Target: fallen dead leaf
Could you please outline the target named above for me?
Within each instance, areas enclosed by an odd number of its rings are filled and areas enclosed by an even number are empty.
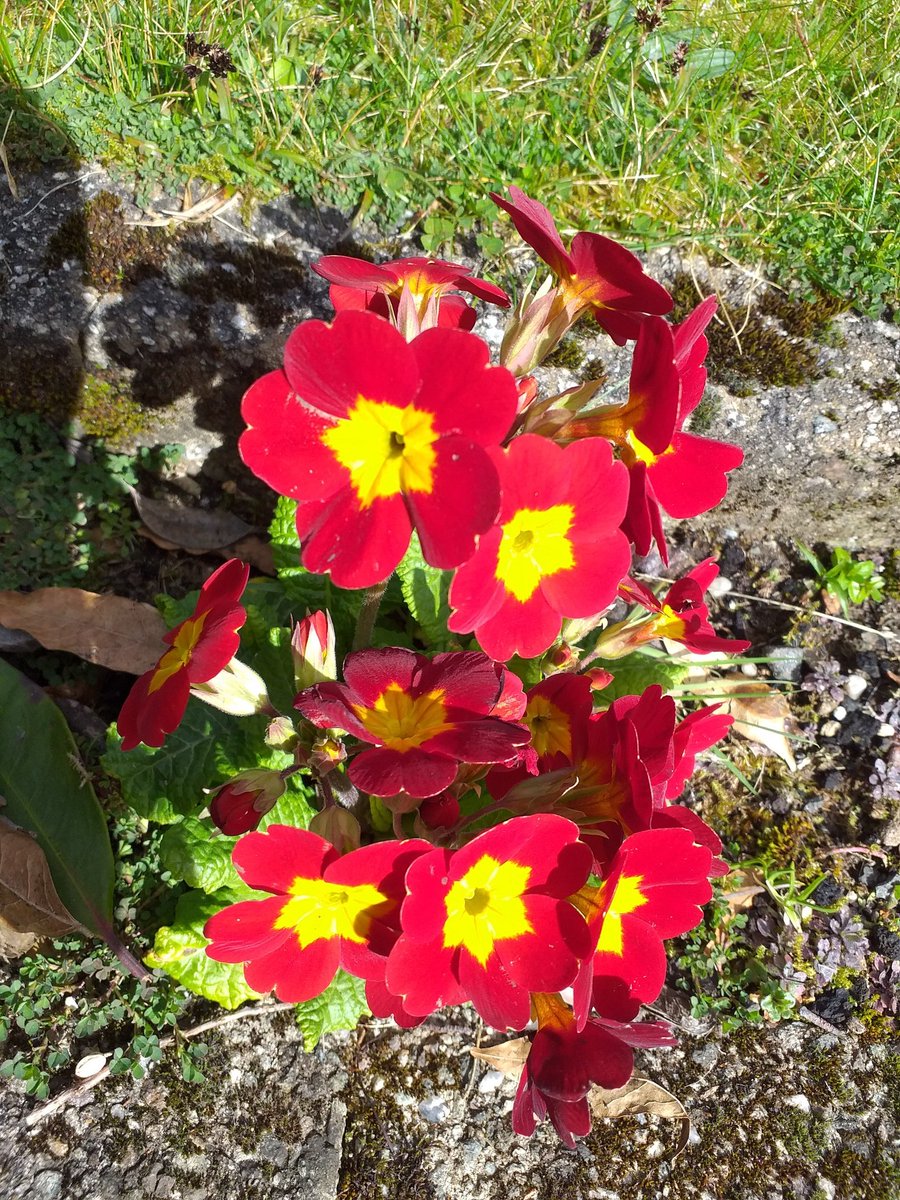
[[[145,497],[132,488],[131,494],[140,518],[158,544],[169,543],[163,548],[178,548],[194,553],[206,553],[231,545],[254,532],[254,528],[230,512],[202,509]]]
[[[0,591],[0,625],[30,633],[45,649],[66,651],[98,665],[133,674],[141,674],[155,665],[163,649],[162,639],[167,629],[163,619],[153,606],[114,595],[103,595],[75,588],[43,588],[27,594],[11,591]]]
[[[528,1056],[531,1046],[531,1038],[521,1037],[504,1042],[492,1047],[470,1047],[469,1051],[473,1058],[486,1063],[493,1069],[511,1075],[520,1073]]]
[[[79,927],[62,904],[55,889],[44,852],[31,834],[0,817],[0,957],[15,957],[25,953],[39,937],[59,935]]]
[[[727,708],[734,719],[734,731],[739,735],[770,750],[785,762],[792,772],[797,768],[786,731],[792,720],[791,711],[783,694],[763,681],[749,680],[741,676],[736,679],[728,676],[722,683],[731,684],[737,693],[728,701]]]
[[[623,1087],[616,1089],[592,1088],[587,1097],[590,1110],[594,1118],[616,1118],[641,1115],[649,1115],[681,1121],[681,1126],[677,1145],[670,1157],[670,1161],[677,1157],[688,1144],[691,1127],[690,1118],[679,1100],[659,1084],[639,1075],[635,1075]]]
[[[214,553],[226,559],[237,557],[248,563],[258,571],[271,576],[276,574],[272,549],[270,544],[257,535],[250,534],[231,545],[220,547],[212,551],[202,550],[189,550],[156,534],[144,524],[137,528],[137,534],[146,538],[159,548],[168,551],[177,551],[199,556],[209,553]]]
[[[737,885],[724,893],[723,897],[732,912],[742,911],[750,907],[755,896],[766,892],[759,873],[752,868],[744,870],[733,870],[729,873],[728,881]]]

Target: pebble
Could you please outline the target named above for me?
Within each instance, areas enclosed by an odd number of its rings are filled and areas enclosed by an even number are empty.
[[[859,699],[870,684],[865,677],[855,674],[851,674],[847,678],[844,684],[844,690],[846,694],[850,699],[855,701]]]
[[[889,738],[894,736],[896,732],[895,728],[892,724],[884,723],[880,725],[877,736],[880,738]]]
[[[449,1114],[449,1106],[445,1100],[439,1097],[431,1097],[419,1103],[419,1113],[423,1118],[431,1123],[441,1123],[446,1120]]]
[[[488,1070],[478,1084],[478,1091],[482,1094],[486,1094],[496,1090],[503,1084],[504,1076],[502,1072],[495,1070]]]
[[[844,720],[847,715],[847,710],[845,706],[839,705],[834,710],[832,714],[833,719],[839,722]]]
[[[752,678],[758,676],[758,669],[756,663],[747,663],[741,665],[741,671],[744,675]]]
[[[820,736],[824,738],[835,738],[840,731],[840,725],[838,721],[834,720],[829,720],[822,725],[820,732]]]
[[[799,1093],[786,1097],[785,1104],[807,1115],[811,1110],[810,1100],[803,1094]]]
[[[733,588],[733,584],[731,580],[725,576],[719,575],[709,584],[708,593],[712,598],[718,599],[729,593]]]
[[[778,680],[796,682],[800,677],[804,654],[802,647],[788,646],[777,646],[770,649],[767,654],[772,658],[771,667],[772,675]]]

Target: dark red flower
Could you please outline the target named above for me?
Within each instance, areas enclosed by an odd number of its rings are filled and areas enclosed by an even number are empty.
[[[210,817],[215,825],[227,836],[235,836],[246,833],[257,828],[264,815],[271,810],[286,790],[285,779],[280,771],[265,769],[250,769],[239,774],[215,792],[208,805]]]
[[[117,722],[123,750],[130,750],[142,742],[150,747],[161,747],[167,734],[174,731],[182,720],[193,685],[210,681],[224,669],[237,652],[240,642],[238,631],[246,621],[246,612],[239,602],[249,577],[249,565],[233,558],[216,570],[207,580],[201,589],[193,614],[165,634],[163,640],[169,647],[155,667],[137,679],[124,703]]]
[[[509,188],[510,200],[491,192],[494,202],[509,213],[519,234],[551,268],[556,278],[559,307],[566,308],[573,322],[584,311],[592,312],[596,320],[619,345],[636,337],[645,314],[664,315],[672,309],[672,299],[662,286],[646,275],[638,258],[613,240],[595,233],[583,232],[576,234],[568,251],[564,245],[552,216],[544,206],[514,186]]]
[[[592,1127],[586,1096],[593,1085],[609,1089],[622,1087],[633,1074],[633,1047],[674,1046],[676,1041],[665,1022],[625,1023],[593,1017],[579,1030],[573,1013],[558,995],[536,994],[531,1000],[538,1028],[522,1073],[512,1115],[514,1132],[530,1137],[537,1122],[548,1117],[565,1145],[573,1149],[576,1136],[584,1136]]]
[[[429,329],[409,343],[387,322],[370,312],[342,312],[330,326],[318,321],[303,322],[287,340],[284,369],[260,378],[245,394],[242,411],[249,428],[240,438],[240,452],[248,467],[277,491],[298,501],[297,521],[304,567],[317,573],[329,571],[338,587],[367,587],[387,579],[406,551],[413,528],[417,530],[425,560],[441,568],[457,567],[472,555],[476,537],[493,525],[499,506],[499,480],[486,448],[497,446],[508,432],[516,411],[516,383],[506,368],[490,366],[488,346],[474,335],[453,329]]]
[[[397,316],[404,288],[410,295],[415,307],[420,330],[432,325],[470,330],[476,321],[476,310],[460,296],[448,293],[465,292],[506,309],[511,303],[503,289],[485,280],[473,277],[468,267],[424,257],[411,257],[378,264],[343,255],[325,255],[312,264],[312,269],[331,283],[329,296],[336,311],[369,310],[383,317]]]
[[[354,757],[348,772],[355,786],[372,795],[393,796],[402,792],[419,799],[439,794],[455,780],[459,763],[492,763],[513,760],[529,739],[526,728],[491,715],[501,693],[501,668],[481,653],[442,653],[431,659],[399,647],[358,651],[347,656],[344,665],[345,684],[323,682],[299,694],[294,707],[321,728],[341,728],[373,746]]]

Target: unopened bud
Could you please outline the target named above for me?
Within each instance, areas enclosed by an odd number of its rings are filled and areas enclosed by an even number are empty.
[[[419,815],[425,826],[429,829],[448,829],[456,824],[460,816],[460,806],[458,798],[446,792],[423,800],[419,808]]]
[[[245,833],[257,828],[263,816],[271,809],[286,790],[286,782],[279,771],[263,769],[250,769],[239,774],[227,784],[216,791],[209,804],[209,813],[214,824],[226,835],[233,836]]]
[[[343,855],[359,847],[361,842],[361,831],[359,823],[352,813],[338,805],[331,805],[315,815],[309,823],[309,831],[317,834],[332,845]]]
[[[341,740],[337,737],[323,736],[314,742],[307,759],[310,768],[319,775],[326,775],[341,763],[345,761],[347,756],[346,748]]]
[[[324,611],[317,611],[307,616],[297,624],[292,634],[291,647],[296,687],[299,691],[324,681],[334,681],[337,676],[334,627],[330,614]]]
[[[268,724],[265,735],[265,741],[268,746],[287,751],[292,750],[297,743],[298,735],[293,723],[289,717],[280,716],[275,718]]]
[[[193,695],[214,707],[232,715],[247,716],[272,710],[265,682],[257,672],[234,657],[224,669],[209,681],[194,683],[190,689]]]

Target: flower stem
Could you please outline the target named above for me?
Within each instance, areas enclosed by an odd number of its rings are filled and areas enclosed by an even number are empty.
[[[354,651],[365,648],[370,645],[375,624],[383,595],[387,587],[388,579],[370,588],[366,589],[352,645]]]

